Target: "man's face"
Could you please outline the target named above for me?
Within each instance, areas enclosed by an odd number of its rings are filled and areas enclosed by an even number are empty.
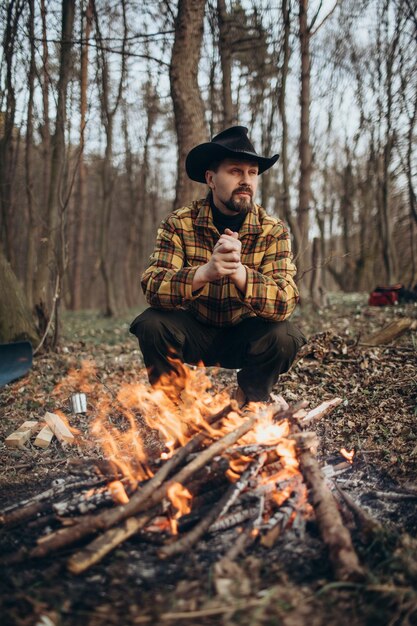
[[[217,171],[207,170],[206,175],[206,181],[212,192],[214,203],[218,209],[227,215],[234,215],[238,213],[248,213],[253,206],[253,198],[256,193],[258,182],[258,164],[254,162],[225,159],[219,166]]]

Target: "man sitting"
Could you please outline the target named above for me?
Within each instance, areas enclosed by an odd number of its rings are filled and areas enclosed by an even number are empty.
[[[305,338],[293,323],[288,320],[298,301],[298,292],[294,280],[296,269],[292,261],[290,236],[283,222],[268,215],[265,210],[254,202],[259,176],[277,161],[278,154],[269,158],[258,155],[247,136],[247,128],[235,125],[215,136],[210,142],[201,144],[192,149],[186,158],[186,172],[191,179],[209,185],[209,196],[172,212],[161,224],[149,265],[142,277],[142,286],[150,307],[133,321],[130,331],[137,336],[151,384],[155,384],[162,375],[175,371],[175,359],[190,364],[219,365],[226,368],[239,369],[237,376],[238,386],[236,398],[240,404],[250,401],[267,401],[279,375],[288,370]]]

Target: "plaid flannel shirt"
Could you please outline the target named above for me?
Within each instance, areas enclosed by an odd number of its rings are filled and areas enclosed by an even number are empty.
[[[258,316],[273,321],[280,321],[289,317],[294,309],[299,298],[294,279],[296,269],[293,263],[289,233],[281,221],[268,215],[258,204],[247,214],[239,232],[239,238],[242,242],[241,259],[247,270],[247,283],[245,293],[241,292],[227,276],[207,284],[196,292],[192,291],[193,278],[198,267],[208,262],[220,235],[213,223],[209,200],[199,200],[186,207],[173,211],[161,224],[158,230],[155,248],[150,258],[150,263],[142,276],[142,288],[150,305],[155,308],[168,309],[184,308],[191,312],[201,322],[218,327],[233,325],[248,317]]]

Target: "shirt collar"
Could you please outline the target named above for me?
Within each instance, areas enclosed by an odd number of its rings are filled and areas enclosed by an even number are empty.
[[[203,199],[198,202],[198,213],[194,223],[195,227],[200,228],[209,228],[213,230],[216,230],[213,222],[211,209],[209,199]],[[262,228],[259,219],[259,206],[255,204],[253,209],[247,214],[239,232],[241,237],[248,234],[258,234],[262,232]]]

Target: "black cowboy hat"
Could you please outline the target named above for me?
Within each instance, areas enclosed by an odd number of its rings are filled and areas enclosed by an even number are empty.
[[[190,179],[198,182],[205,183],[205,174],[211,163],[228,158],[234,158],[258,162],[259,174],[261,174],[275,164],[280,155],[276,154],[269,158],[258,155],[255,150],[247,135],[248,129],[242,126],[233,126],[216,135],[210,142],[197,145],[188,154],[186,160],[186,171]]]

